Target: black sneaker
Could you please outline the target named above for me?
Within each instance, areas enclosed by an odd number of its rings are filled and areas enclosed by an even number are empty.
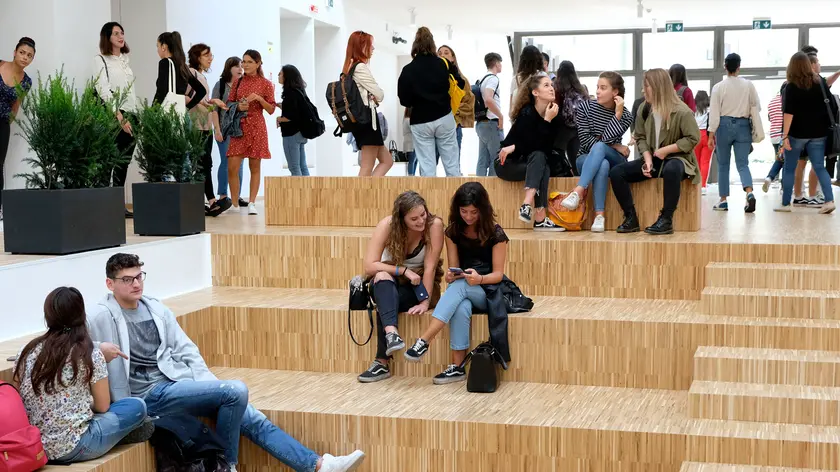
[[[749,193],[748,193],[746,198],[747,202],[747,203],[744,209],[745,213],[751,213],[755,212],[756,206],[756,199],[753,193],[751,192]]]
[[[376,360],[375,359],[367,370],[358,376],[358,381],[362,383],[370,383],[391,378],[391,373],[389,367]]]
[[[793,205],[796,206],[808,206],[811,201],[810,199],[801,197],[799,198],[794,198],[793,201]]]
[[[386,355],[391,356],[395,352],[406,348],[404,341],[396,331],[391,333],[386,333]]]
[[[519,211],[519,219],[526,223],[530,223],[532,220],[532,209],[531,205],[527,204],[522,204]]]
[[[134,214],[133,213],[133,212],[127,209],[125,209],[125,218],[128,219],[133,219]]]
[[[534,230],[540,232],[564,232],[565,228],[561,226],[556,225],[550,218],[546,217],[543,221],[534,223]]]
[[[636,213],[630,214],[625,214],[624,219],[622,223],[616,230],[617,233],[628,233],[639,232],[641,228]]]
[[[824,198],[817,197],[811,198],[808,199],[806,205],[809,208],[823,208],[821,207],[825,204]]]
[[[645,229],[645,233],[653,235],[665,235],[674,233],[672,218],[660,215],[657,221],[651,226]]]
[[[427,352],[430,344],[423,340],[418,338],[412,347],[404,353],[405,359],[412,362],[419,362],[422,356]]]
[[[118,442],[118,445],[141,443],[148,441],[154,433],[155,427],[153,422],[150,417],[146,417],[141,425],[130,432]]]
[[[242,197],[238,198],[238,206],[241,207],[245,207],[247,208],[249,202],[245,201]]]
[[[465,368],[453,364],[448,366],[444,371],[433,378],[433,383],[436,385],[443,385],[463,381],[466,379],[466,373]]]
[[[232,201],[227,197],[216,201],[209,209],[206,216],[217,217],[232,206]]]

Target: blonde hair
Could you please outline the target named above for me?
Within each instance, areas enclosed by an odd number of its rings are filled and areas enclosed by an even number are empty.
[[[653,95],[649,101],[654,112],[659,114],[666,120],[666,127],[670,125],[670,118],[672,111],[682,103],[677,95],[668,71],[659,68],[649,70],[644,73],[644,83],[646,87],[650,86]]]

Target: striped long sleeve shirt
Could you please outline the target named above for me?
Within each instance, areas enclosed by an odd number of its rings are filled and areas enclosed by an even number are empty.
[[[768,116],[770,124],[770,130],[769,135],[773,144],[780,144],[783,131],[783,122],[782,99],[780,94],[777,94],[770,102],[768,106]]]
[[[632,114],[625,106],[620,121],[616,118],[615,111],[602,106],[595,100],[590,100],[577,107],[575,115],[575,121],[577,128],[580,145],[579,155],[588,154],[595,143],[602,142],[609,144],[619,144],[632,123]]]

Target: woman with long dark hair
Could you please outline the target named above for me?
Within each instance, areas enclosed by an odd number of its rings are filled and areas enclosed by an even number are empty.
[[[242,137],[232,137],[227,154],[229,160],[228,177],[232,194],[238,195],[241,183],[238,177],[240,168],[244,159],[248,159],[250,175],[250,192],[247,210],[249,215],[258,215],[255,203],[261,180],[261,159],[271,159],[268,143],[267,130],[263,111],[272,116],[276,108],[273,83],[264,76],[261,55],[257,50],[247,50],[243,55],[242,64],[244,76],[232,84],[230,93],[227,101],[230,106],[238,106],[240,111],[249,112],[241,120]],[[237,203],[233,208],[240,208]]]
[[[542,54],[536,46],[530,45],[524,48],[520,55],[517,68],[511,82],[510,108],[512,109],[517,92],[520,85],[526,83],[531,76],[536,75],[543,75],[548,76],[544,69],[544,63]]]
[[[185,99],[186,109],[190,110],[199,104],[207,94],[207,90],[201,82],[190,73],[182,45],[181,35],[177,31],[161,33],[157,40],[157,49],[160,59],[158,67],[158,75],[156,83],[156,91],[154,96],[153,103],[163,103],[171,87],[171,75],[174,74],[174,94],[185,96],[189,85],[194,92],[190,99]]]
[[[675,91],[680,99],[695,113],[697,112],[696,100],[693,93],[688,84],[687,73],[685,67],[680,64],[673,64],[668,71],[671,79],[674,85]]]
[[[310,176],[306,159],[305,146],[308,141],[301,133],[301,123],[308,119],[310,114],[308,102],[305,89],[307,85],[298,69],[294,65],[286,64],[282,68],[277,80],[283,87],[281,110],[282,114],[277,119],[277,126],[281,128],[284,151],[289,170],[292,176]]]
[[[479,182],[468,182],[459,187],[451,200],[449,220],[445,233],[448,265],[452,268],[445,275],[448,286],[434,310],[431,321],[424,333],[404,355],[408,361],[418,362],[428,350],[431,342],[445,326],[449,324],[450,346],[452,353],[452,363],[441,373],[433,378],[433,383],[439,385],[461,381],[466,378],[465,368],[461,366],[470,346],[470,326],[473,309],[487,310],[487,296],[482,286],[500,283],[504,276],[504,267],[506,262],[508,238],[501,226],[496,223],[495,214],[486,189]]]
[[[713,149],[709,144],[708,133],[710,98],[707,92],[702,90],[697,92],[695,99],[696,110],[695,115],[696,122],[700,131],[701,139],[695,149],[695,154],[699,165],[701,178],[702,192],[705,196],[708,176]]]
[[[575,115],[577,107],[588,100],[588,94],[585,87],[581,83],[572,62],[565,60],[559,64],[554,81],[555,101],[560,109],[558,115],[561,119],[553,149],[565,151],[569,164],[573,166],[577,158],[580,145],[575,122]]]
[[[230,137],[224,137],[221,132],[221,110],[228,110],[227,101],[234,81],[238,81],[242,76],[241,58],[234,56],[227,59],[219,80],[213,88],[211,102],[217,107],[211,115],[215,131],[215,139],[217,143],[220,159],[219,169],[217,174],[219,201],[223,200],[228,198],[228,163],[227,152],[230,142]],[[241,198],[241,190],[236,196],[239,207],[247,207],[247,202]],[[238,173],[240,183],[243,176],[243,169],[240,165]]]
[[[441,219],[430,213],[422,196],[413,191],[407,191],[398,196],[393,205],[392,214],[384,218],[378,223],[368,244],[364,261],[365,275],[371,283],[371,293],[377,305],[377,355],[369,368],[358,377],[358,382],[369,383],[389,378],[391,374],[389,364],[393,353],[405,348],[405,343],[398,333],[398,313],[405,312],[414,315],[424,314],[435,305],[440,297],[440,283],[442,272],[440,256],[443,244],[443,223]],[[417,295],[421,285],[428,297],[424,299]]]
[[[13,373],[13,380],[18,386],[31,424],[40,430],[42,443],[49,459],[59,463],[68,463],[92,460],[105,454],[133,431],[137,430],[128,441],[141,442],[149,439],[153,431],[152,422],[146,422],[146,407],[143,399],[128,397],[111,404],[105,357],[100,350],[95,348],[87,330],[84,300],[80,292],[73,287],[59,287],[47,295],[43,310],[48,331],[29,342],[19,353]]]
[[[14,61],[0,61],[0,222],[3,218],[2,205],[2,193],[4,186],[4,165],[11,134],[10,124],[15,118],[19,110],[22,98],[18,94],[17,88],[19,84],[24,92],[28,91],[32,84],[31,78],[24,71],[33,61],[35,54],[35,43],[31,38],[23,37],[18,42],[14,50]]]

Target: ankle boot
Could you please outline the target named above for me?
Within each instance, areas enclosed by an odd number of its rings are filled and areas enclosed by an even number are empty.
[[[621,225],[617,228],[616,233],[625,233],[640,232],[640,225],[636,213],[632,212],[633,213],[627,213],[624,215],[624,219]]]
[[[661,213],[658,219],[652,226],[645,229],[645,232],[652,235],[662,235],[673,234],[674,232],[672,220],[672,217],[665,216]]]

